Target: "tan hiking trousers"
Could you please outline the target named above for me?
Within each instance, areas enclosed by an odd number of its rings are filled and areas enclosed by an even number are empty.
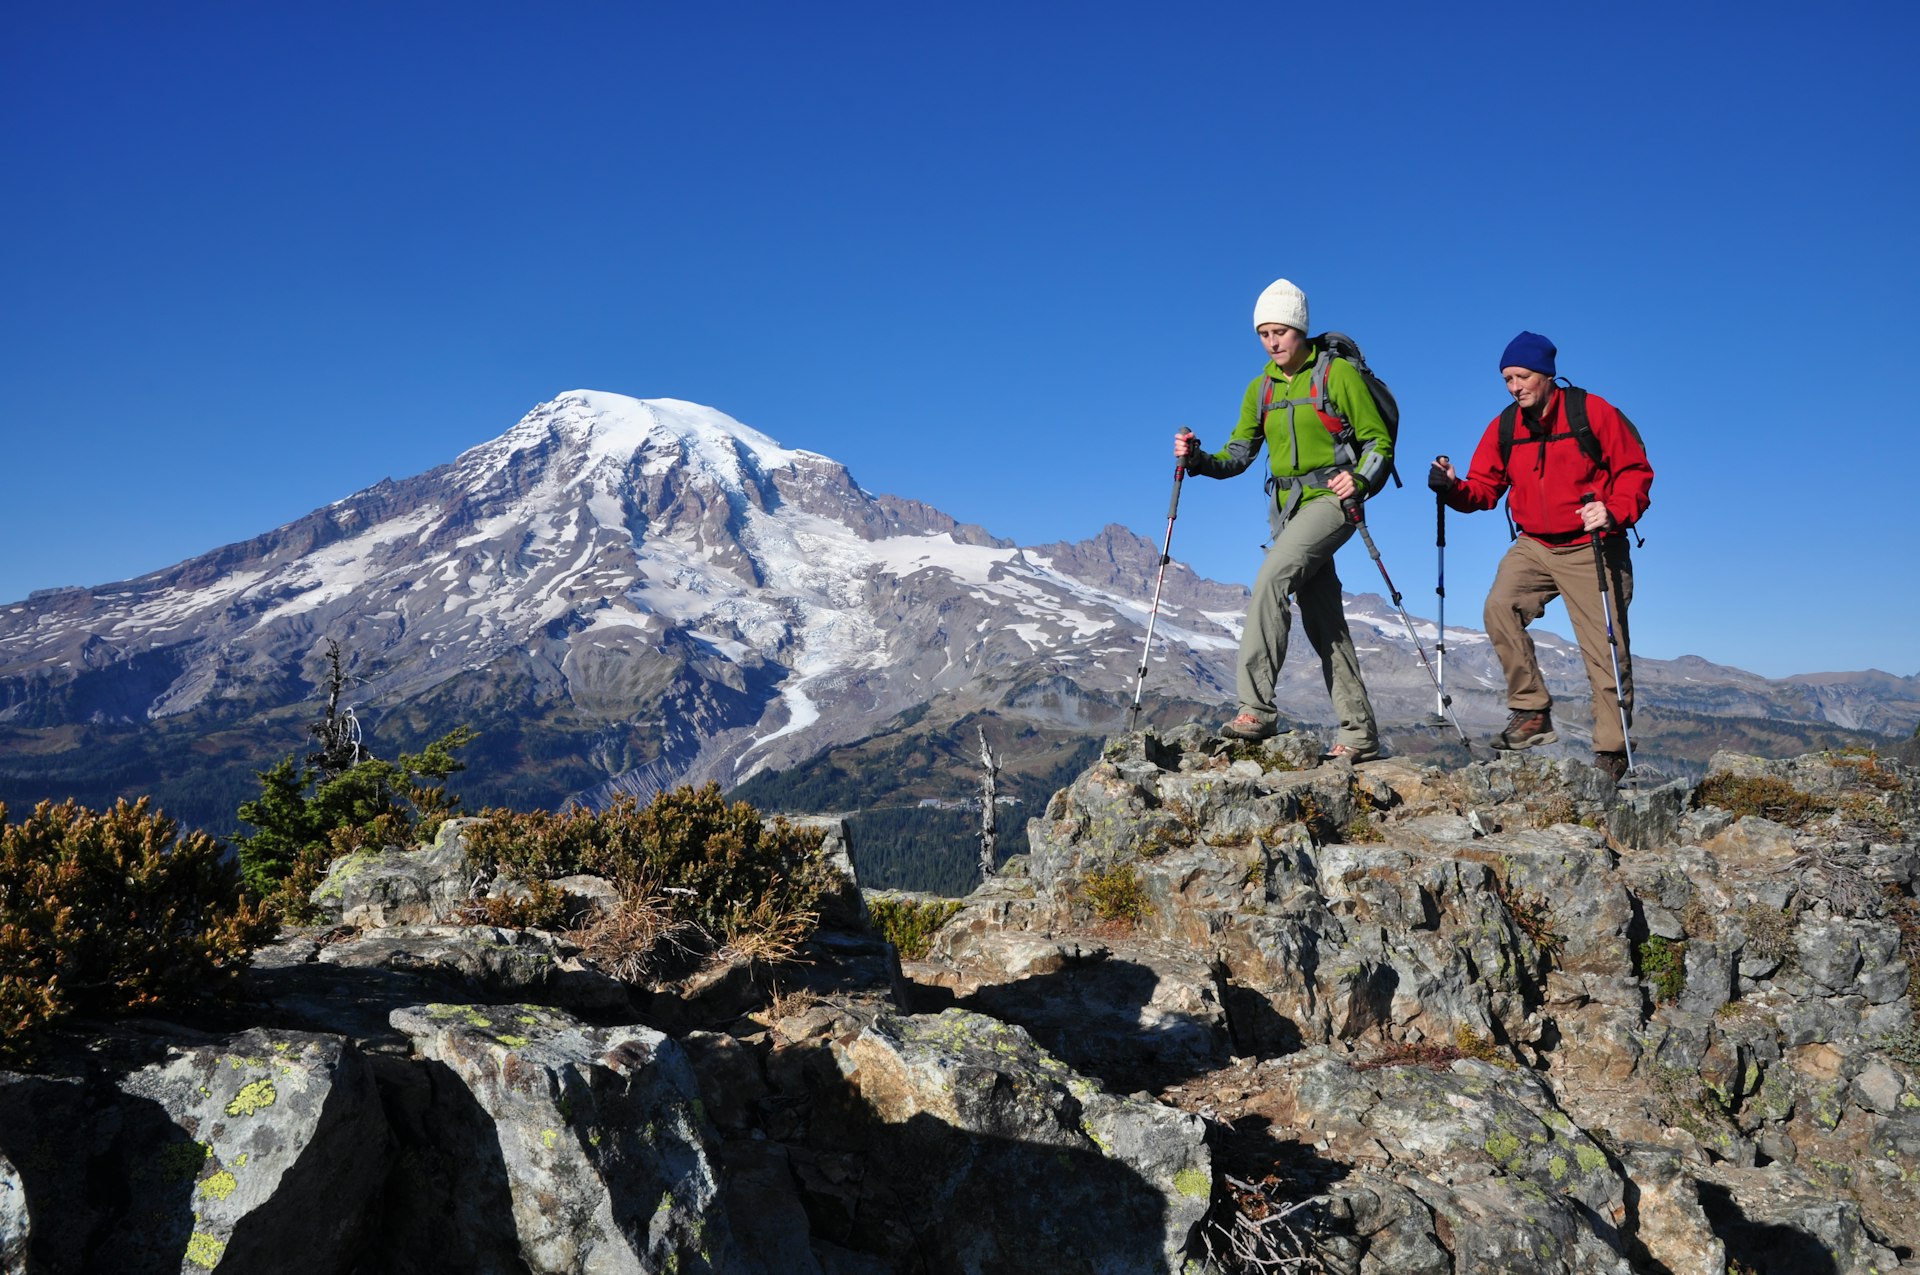
[[[1526,629],[1557,595],[1564,601],[1586,668],[1592,694],[1594,751],[1620,752],[1625,746],[1607,627],[1590,541],[1552,547],[1523,535],[1517,539],[1501,562],[1485,603],[1484,624],[1506,679],[1509,710],[1543,710],[1553,702],[1538,665],[1534,644]],[[1633,692],[1626,613],[1633,591],[1631,564],[1625,535],[1614,535],[1603,541],[1609,578],[1613,630],[1617,639],[1620,682],[1629,721],[1632,714]]]
[[[1325,497],[1304,501],[1281,528],[1256,575],[1240,649],[1237,689],[1240,708],[1269,723],[1276,719],[1273,689],[1287,653],[1291,616],[1290,596],[1298,602],[1306,638],[1317,655],[1339,722],[1337,741],[1366,752],[1378,747],[1377,729],[1345,617],[1341,585],[1333,564],[1334,553],[1354,534],[1336,499]]]

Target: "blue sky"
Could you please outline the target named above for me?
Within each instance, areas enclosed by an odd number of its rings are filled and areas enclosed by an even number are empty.
[[[1220,442],[1262,357],[1250,329],[1253,297],[1282,274],[1310,292],[1314,324],[1353,332],[1400,396],[1407,486],[1372,505],[1373,533],[1412,611],[1433,614],[1434,508],[1422,475],[1436,451],[1464,459],[1503,400],[1498,351],[1522,327],[1556,339],[1563,373],[1623,407],[1646,435],[1657,476],[1636,569],[1635,649],[1657,657],[1691,653],[1772,675],[1865,667],[1920,673],[1912,514],[1920,457],[1914,420],[1920,95],[1912,90],[1920,11],[1908,4],[1524,6],[513,4],[13,4],[0,21],[0,137],[10,189],[0,209],[0,601],[43,587],[125,579],[286,522],[385,477],[419,473],[504,430],[533,404],[581,387],[710,403],[776,438],[841,459],[866,488],[918,498],[1025,544],[1090,536],[1111,520],[1161,539],[1178,424]],[[1208,576],[1249,581],[1265,534],[1258,478],[1186,486],[1173,550]],[[1448,517],[1448,620],[1473,624],[1507,534],[1499,514]],[[1350,592],[1380,587],[1357,544],[1340,562]]]

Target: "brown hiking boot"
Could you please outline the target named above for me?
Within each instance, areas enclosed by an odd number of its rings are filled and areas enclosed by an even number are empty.
[[[1616,784],[1623,780],[1628,771],[1628,760],[1625,751],[1596,751],[1593,756],[1593,764],[1596,768],[1609,776]]]
[[[1510,751],[1522,750],[1538,745],[1554,742],[1557,738],[1551,722],[1550,709],[1532,710],[1513,710],[1504,729],[1489,742],[1495,750]]]
[[[1270,738],[1277,733],[1276,723],[1263,720],[1250,712],[1244,710],[1220,728],[1223,735],[1244,740],[1255,741]]]

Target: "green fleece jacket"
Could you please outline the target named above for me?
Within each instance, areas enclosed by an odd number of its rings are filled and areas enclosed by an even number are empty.
[[[1243,397],[1239,422],[1225,446],[1216,452],[1190,451],[1187,472],[1215,478],[1231,478],[1246,469],[1265,443],[1272,474],[1283,482],[1337,465],[1333,435],[1317,412],[1303,403],[1287,409],[1279,405],[1287,399],[1309,399],[1317,361],[1328,356],[1319,342],[1313,343],[1307,363],[1290,378],[1271,360],[1249,385]],[[1364,496],[1384,481],[1394,452],[1391,436],[1360,373],[1344,359],[1334,358],[1327,378],[1327,397],[1353,427],[1362,456],[1355,475],[1356,489]],[[1265,386],[1271,380],[1273,406],[1267,413],[1264,432],[1260,426],[1260,406]],[[1324,483],[1303,485],[1302,500],[1330,494]],[[1362,475],[1373,474],[1372,485]]]

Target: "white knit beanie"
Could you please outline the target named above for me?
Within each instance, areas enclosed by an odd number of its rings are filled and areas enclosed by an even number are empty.
[[[1289,280],[1282,278],[1274,281],[1259,296],[1254,307],[1253,320],[1256,329],[1265,324],[1276,323],[1295,328],[1304,333],[1308,331],[1308,304],[1306,295]]]

